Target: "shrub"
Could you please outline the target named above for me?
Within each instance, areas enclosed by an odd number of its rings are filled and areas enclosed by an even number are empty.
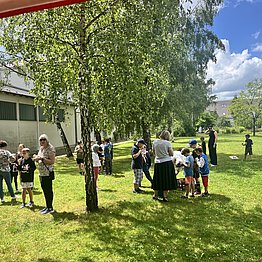
[[[231,132],[231,128],[227,127],[226,127],[224,131],[226,135],[227,134],[230,134]]]

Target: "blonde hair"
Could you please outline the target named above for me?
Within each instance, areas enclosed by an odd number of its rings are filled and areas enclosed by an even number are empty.
[[[25,145],[23,144],[19,144],[17,151],[19,154],[21,152],[24,147],[25,149]]]
[[[160,135],[160,138],[164,140],[170,141],[171,137],[170,132],[166,130],[163,130]]]

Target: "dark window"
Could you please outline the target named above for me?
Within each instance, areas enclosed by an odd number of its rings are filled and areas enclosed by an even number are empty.
[[[64,122],[65,120],[65,113],[64,109],[59,109],[57,116],[58,116],[58,121],[60,122]]]
[[[21,104],[19,104],[19,112],[20,120],[25,121],[36,121],[36,107],[35,109],[34,105]]]
[[[16,103],[0,101],[0,120],[17,120]]]
[[[44,109],[41,107],[39,107],[39,121],[48,121],[49,120],[50,121],[48,116],[44,115]]]
[[[46,121],[51,122],[53,118],[53,122],[55,119],[55,118],[50,116],[49,114],[49,116],[45,116],[44,113],[44,109],[41,107],[39,107],[39,121]],[[57,115],[57,120],[60,122],[64,122],[65,118],[65,113],[64,109],[59,109]]]

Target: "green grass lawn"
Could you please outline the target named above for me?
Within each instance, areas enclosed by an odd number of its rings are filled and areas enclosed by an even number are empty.
[[[181,192],[170,192],[168,204],[152,200],[152,192],[151,188],[145,188],[146,193],[140,195],[132,193],[133,174],[130,168],[130,152],[132,143],[126,143],[115,146],[115,158],[113,164],[114,176],[99,176],[99,211],[95,213],[85,214],[85,205],[84,179],[79,174],[74,160],[58,157],[56,164],[56,179],[54,183],[55,196],[54,201],[54,206],[57,212],[46,216],[40,215],[39,211],[44,205],[44,200],[39,184],[38,178],[36,179],[35,202],[37,206],[33,209],[25,208],[20,210],[21,197],[16,205],[11,205],[10,197],[6,196],[7,203],[0,205],[0,261],[40,261],[44,262],[67,261],[154,261],[162,262],[168,261],[262,261],[262,225],[261,220],[262,212],[262,173],[261,169],[262,143],[262,135],[258,134],[253,140],[254,144],[253,150],[254,156],[253,161],[242,161],[244,147],[240,144],[244,139],[244,135],[220,135],[218,147],[218,166],[211,169],[209,190],[211,194],[210,198],[180,199]],[[190,138],[177,138],[173,144],[175,149],[185,145]],[[229,159],[230,154],[239,156],[239,160]],[[143,186],[149,186],[149,181],[143,180]]]

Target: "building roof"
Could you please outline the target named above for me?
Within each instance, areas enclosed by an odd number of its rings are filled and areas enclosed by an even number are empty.
[[[35,98],[35,94],[34,96],[31,92],[30,94],[30,89],[23,88],[10,85],[6,85],[2,87],[1,86],[0,91],[3,92],[10,94],[24,96],[28,97]]]

